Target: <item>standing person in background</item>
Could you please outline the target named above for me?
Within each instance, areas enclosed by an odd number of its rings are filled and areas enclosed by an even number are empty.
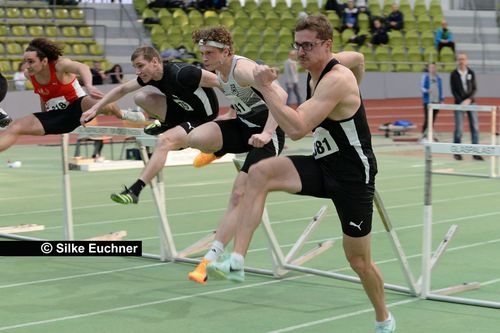
[[[451,91],[455,100],[455,104],[466,105],[470,105],[475,103],[474,96],[477,90],[475,74],[467,65],[468,63],[468,58],[465,52],[458,53],[457,59],[458,67],[450,74],[450,81]],[[475,111],[466,111],[468,116],[471,135],[472,144],[479,144],[479,126],[477,112]],[[454,111],[455,120],[454,143],[461,143],[463,128],[463,121],[464,111]],[[473,155],[473,159],[481,161],[484,160],[482,156],[478,155]],[[456,160],[462,160],[462,155],[457,154],[453,155]]]
[[[287,105],[291,105],[291,92],[293,92],[296,98],[296,104],[302,104],[302,99],[300,95],[298,85],[299,81],[299,77],[296,58],[297,58],[297,54],[296,50],[291,50],[288,55],[288,59],[284,62],[284,70],[286,91],[288,95],[287,101]]]
[[[422,76],[421,83],[421,89],[422,95],[424,116],[424,120],[422,130],[422,141],[426,140],[427,129],[428,123],[428,112],[427,108],[430,103],[442,103],[444,100],[442,88],[442,81],[441,77],[437,74],[436,65],[435,63],[430,63],[428,66],[428,71],[424,72]],[[439,110],[434,109],[433,112],[433,125],[435,121]],[[438,141],[435,137],[433,141]]]
[[[24,63],[25,62],[19,62],[17,72],[15,73],[13,78],[16,90],[19,91],[25,91],[26,89],[25,82],[26,84],[26,77],[24,72],[26,67]]]

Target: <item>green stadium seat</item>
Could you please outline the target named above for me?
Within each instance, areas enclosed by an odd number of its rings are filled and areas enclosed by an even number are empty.
[[[0,7],[0,18],[4,18],[5,16],[5,9],[2,7]]]
[[[187,25],[189,25],[189,19],[186,13],[182,9],[178,8],[177,8],[173,11],[172,15],[173,21],[173,25],[178,29]]]
[[[379,1],[369,1],[368,3],[368,7],[370,11],[373,16],[383,16],[382,10],[380,6]]]
[[[353,30],[351,29],[345,29],[341,34],[341,40],[343,45],[344,45],[348,43],[350,38],[355,36],[355,34]]]
[[[55,37],[59,36],[60,32],[58,27],[50,25],[45,27],[45,33],[47,36],[48,37]]]
[[[47,8],[39,8],[37,12],[39,18],[42,19],[50,19],[53,17],[53,13],[51,9]]]
[[[54,17],[57,19],[61,20],[65,20],[69,19],[69,11],[65,8],[56,8],[54,12]]]
[[[417,26],[416,21],[413,15],[406,17],[405,15],[404,20],[403,30],[407,31],[412,30],[417,30]]]
[[[415,46],[420,46],[420,39],[418,34],[417,31],[413,30],[410,30],[405,33],[405,41],[406,45],[410,47]]]
[[[425,0],[415,0],[414,2],[414,6],[413,10],[414,16],[421,16],[427,14],[427,10],[425,2]]]
[[[358,49],[356,45],[357,44],[348,43],[343,46],[343,51],[357,51]]]
[[[0,36],[7,36],[11,33],[10,32],[9,26],[5,25],[1,24],[3,25],[0,25]]]
[[[6,17],[10,19],[16,19],[21,17],[21,11],[19,8],[11,7],[7,7],[6,13]]]
[[[189,24],[195,26],[202,27],[204,23],[204,18],[202,13],[196,9],[193,9],[188,12]],[[172,15],[164,8],[160,9],[165,11],[170,16]],[[158,17],[160,18],[160,13],[158,13]],[[161,15],[164,16],[168,16],[165,14]]]
[[[427,63],[437,62],[438,60],[438,55],[436,49],[432,46],[433,47],[425,48],[424,55],[424,61]]]
[[[394,63],[394,68],[396,72],[410,72],[411,68],[408,62],[407,56],[404,48],[402,47],[393,47],[391,56]]]
[[[230,11],[226,10],[223,11],[219,13],[219,18],[220,24],[230,29],[234,27],[235,25],[235,20],[234,16]]]
[[[20,55],[23,53],[23,49],[20,44],[14,42],[10,42],[6,44],[7,52],[8,54],[13,55]]]
[[[61,30],[62,36],[67,37],[69,37],[74,38],[78,36],[78,35],[76,27],[72,26],[65,26],[61,28]]]
[[[64,55],[68,55],[73,54],[73,49],[71,44],[67,43],[66,43],[64,44],[63,45],[63,53]]]
[[[85,18],[85,14],[83,9],[78,9],[79,8],[75,9],[71,9],[70,12],[70,18],[76,20],[84,20]]]
[[[87,45],[82,43],[78,43],[73,45],[73,53],[77,55],[85,55],[89,53],[89,51]]]
[[[265,15],[265,20],[267,28],[268,27],[274,28],[275,32],[279,30],[281,27],[281,21],[279,17],[275,12],[271,11]]]
[[[92,26],[80,26],[78,30],[80,37],[90,38],[94,37],[94,31]]]
[[[326,11],[325,15],[326,15],[329,21],[333,27],[339,27],[340,25],[340,20],[338,16],[335,11],[329,10],[330,11]]]
[[[28,35],[28,33],[27,29],[25,25],[21,25],[17,26],[12,26],[11,29],[11,34],[16,37],[24,37]]]
[[[2,55],[6,53],[6,50],[4,44],[0,42],[0,55]]]
[[[308,0],[310,1],[307,1],[305,10],[307,14],[311,15],[320,13],[321,9],[320,9],[318,1],[312,0]]]
[[[26,8],[22,9],[22,17],[26,19],[32,19],[37,18],[37,11],[33,8]]]
[[[280,45],[286,45],[288,50],[289,49],[290,49],[292,42],[293,44],[294,37],[293,32],[289,29],[285,27],[283,27],[279,29],[277,37]]]
[[[261,42],[266,45],[272,46],[274,48],[278,41],[276,29],[269,27],[262,32]]]
[[[416,18],[418,30],[420,32],[429,31],[433,31],[432,24],[431,26],[431,21],[429,15],[425,14],[417,17]]]
[[[391,56],[389,52],[390,48],[386,46],[378,46],[375,50],[375,59],[379,64],[379,70],[383,72],[388,72],[392,70],[392,66],[391,64],[392,60]]]
[[[134,7],[138,13],[140,13],[144,11],[147,7],[148,3],[148,0],[133,0],[133,3]]]
[[[28,28],[28,32],[30,36],[35,37],[39,37],[44,36],[45,32],[44,31],[43,26],[39,26],[38,25],[34,26],[29,26]]]
[[[421,45],[423,48],[427,48],[435,46],[434,45],[434,33],[430,31],[423,31],[421,34]]]
[[[305,11],[306,10],[301,0],[291,0],[291,4],[290,9],[291,12],[296,18],[298,14]]]
[[[255,27],[263,30],[264,29],[266,28],[267,24],[264,17],[262,13],[258,11],[256,11],[250,14],[251,27]]]
[[[249,15],[256,11],[258,11],[258,6],[256,1],[254,0],[247,0],[249,1],[245,1],[243,8],[244,11]]]
[[[455,55],[452,49],[448,47],[443,47],[440,52],[439,57],[440,62],[449,63],[455,63]]]
[[[297,19],[296,21],[296,19],[290,11],[286,11],[282,13],[281,12],[280,18],[282,27],[286,27],[290,29],[292,29],[295,27]]]
[[[420,51],[420,47],[414,46],[413,46],[408,49],[407,55],[408,61],[412,63],[411,68],[412,72],[421,72],[423,71],[425,67],[425,63],[423,63],[423,59],[422,55]]]
[[[260,42],[261,38],[261,30],[260,28],[252,27],[246,31],[246,43],[249,44],[255,44]]]
[[[287,2],[284,0],[276,0],[274,9],[275,13],[282,13],[285,11],[290,11],[290,9],[288,6]]]
[[[228,6],[229,12],[230,10],[233,14],[234,15],[239,12],[242,11],[243,11],[243,9],[239,0],[229,0]]]
[[[219,17],[216,11],[210,10],[208,10],[204,12],[204,21],[206,26],[217,26],[220,24],[219,19]]]
[[[401,32],[397,30],[392,30],[387,33],[389,37],[389,45],[392,47],[400,47],[405,45],[405,41],[403,36]]]
[[[360,28],[360,30],[365,31],[369,31],[370,29],[370,20],[367,14],[363,13],[360,13],[358,16],[358,24]],[[337,16],[336,13],[335,16]],[[337,26],[336,24],[335,26]]]
[[[11,62],[8,60],[0,60],[0,70],[2,73],[13,72],[12,65],[11,67]]]
[[[105,54],[104,53],[104,49],[103,48],[100,44],[94,43],[89,45],[89,53],[92,55],[96,55],[96,56]]]
[[[151,39],[153,43],[153,44],[158,45],[158,46],[167,41],[167,36],[166,32],[163,28],[162,26],[156,25],[152,27],[151,34]]]
[[[267,13],[275,11],[272,5],[271,0],[260,0],[258,7],[259,11],[263,13]]]

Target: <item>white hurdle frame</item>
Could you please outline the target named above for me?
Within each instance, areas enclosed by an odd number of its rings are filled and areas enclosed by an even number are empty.
[[[449,293],[462,291],[479,288],[480,284],[475,282],[447,288],[436,291],[431,291],[431,272],[437,261],[444,252],[448,243],[451,239],[456,230],[457,226],[453,224],[433,256],[431,249],[432,239],[432,198],[431,194],[432,186],[432,153],[454,154],[459,150],[461,154],[489,156],[500,156],[500,145],[475,145],[463,144],[435,143],[429,142],[425,144],[425,174],[424,197],[423,228],[422,261],[421,298],[425,299],[456,303],[470,305],[496,308],[500,308],[500,302],[449,296]],[[474,150],[468,148],[474,146]]]
[[[262,226],[268,238],[273,265],[274,276],[281,277],[289,271],[296,271],[350,282],[361,283],[360,278],[349,275],[311,268],[302,266],[302,264],[310,260],[333,246],[333,241],[331,240],[320,243],[314,248],[298,258],[295,258],[298,253],[313,231],[319,224],[322,220],[327,207],[323,206],[313,218],[286,256],[285,256],[273,231],[266,207],[264,206],[262,221]],[[408,287],[405,287],[393,284],[384,283],[384,288],[390,290],[408,294],[414,296],[418,296],[419,290],[412,273],[400,242],[387,214],[380,196],[376,190],[375,192],[374,202],[393,246],[393,249],[404,273]],[[241,170],[242,160],[233,159],[237,171]]]
[[[208,249],[211,241],[214,237],[214,232],[212,232],[195,243],[180,251],[177,251],[170,226],[168,221],[165,200],[163,177],[163,172],[160,172],[156,178],[150,185],[160,224],[160,254],[146,253],[141,254],[143,257],[162,261],[177,262],[182,262],[194,264],[198,264],[201,260],[186,257],[192,254]],[[153,147],[156,145],[157,137],[148,135],[144,133],[142,128],[131,128],[100,126],[91,126],[87,127],[79,127],[71,133],[93,136],[104,135],[117,136],[135,136],[143,161],[145,165],[149,160],[146,147]],[[65,206],[63,218],[64,234],[64,239],[68,240],[72,240],[74,236],[73,229],[72,203],[71,194],[70,175],[68,165],[69,160],[68,156],[69,134],[62,134],[61,138],[63,169],[63,201]],[[250,267],[246,267],[245,271],[252,273],[266,275],[277,275],[271,270]]]
[[[427,109],[428,115],[428,123],[427,142],[433,142],[433,110],[445,110],[463,112],[469,111],[484,112],[491,112],[490,145],[496,145],[496,133],[497,129],[496,118],[497,106],[485,105],[468,105],[446,104],[429,104]],[[436,174],[454,175],[496,178],[500,178],[500,164],[497,156],[492,156],[490,162],[490,171],[489,175],[486,175],[474,173],[464,173],[449,171],[451,172],[437,171],[431,171]],[[471,148],[469,144],[463,147],[474,151],[478,149],[478,145],[473,145]],[[457,151],[453,154],[469,154],[469,153],[461,151]],[[479,153],[474,153],[471,155],[482,155]]]

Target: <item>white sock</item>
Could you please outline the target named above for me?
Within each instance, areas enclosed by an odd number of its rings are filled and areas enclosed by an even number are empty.
[[[216,260],[221,256],[224,251],[224,245],[222,242],[215,240],[214,240],[210,249],[204,257],[206,259],[211,262]]]
[[[379,322],[380,321],[376,321],[376,323],[382,325],[386,323],[387,323],[392,320],[392,314],[389,312],[388,318],[386,320]]]
[[[234,268],[233,265],[231,265],[233,268],[238,269],[242,269],[244,266],[244,256],[241,255],[241,254],[234,252],[231,255],[231,263],[234,264]]]

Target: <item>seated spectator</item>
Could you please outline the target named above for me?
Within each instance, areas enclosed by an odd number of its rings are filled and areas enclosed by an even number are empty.
[[[93,67],[90,69],[92,74],[92,85],[102,85],[107,77],[106,74],[102,68],[102,65],[100,61],[94,61],[93,63]]]
[[[340,29],[340,33],[346,29],[353,29],[356,34],[359,30],[358,21],[357,17],[359,12],[358,8],[354,5],[354,0],[347,0],[347,4],[342,13],[342,25]]]
[[[325,10],[332,10],[336,12],[339,18],[341,18],[343,13],[344,8],[346,7],[345,4],[341,3],[340,3],[336,0],[327,0],[325,6]]]
[[[389,30],[399,30],[403,29],[404,23],[404,17],[403,13],[399,10],[399,6],[396,2],[392,4],[392,9],[391,13],[387,16],[386,21],[388,31]]]
[[[443,19],[441,23],[441,28],[437,29],[436,33],[435,34],[435,46],[439,54],[442,48],[445,47],[450,47],[453,51],[455,54],[455,44],[453,40],[453,34],[448,28],[447,22]]]
[[[382,24],[382,22],[380,18],[376,18],[373,22],[372,39],[371,37],[370,46],[375,45],[388,44],[389,40],[389,37],[386,30]]]
[[[122,68],[119,64],[115,64],[110,70],[106,71],[106,73],[112,84],[116,84],[124,82],[123,81],[123,72]]]

